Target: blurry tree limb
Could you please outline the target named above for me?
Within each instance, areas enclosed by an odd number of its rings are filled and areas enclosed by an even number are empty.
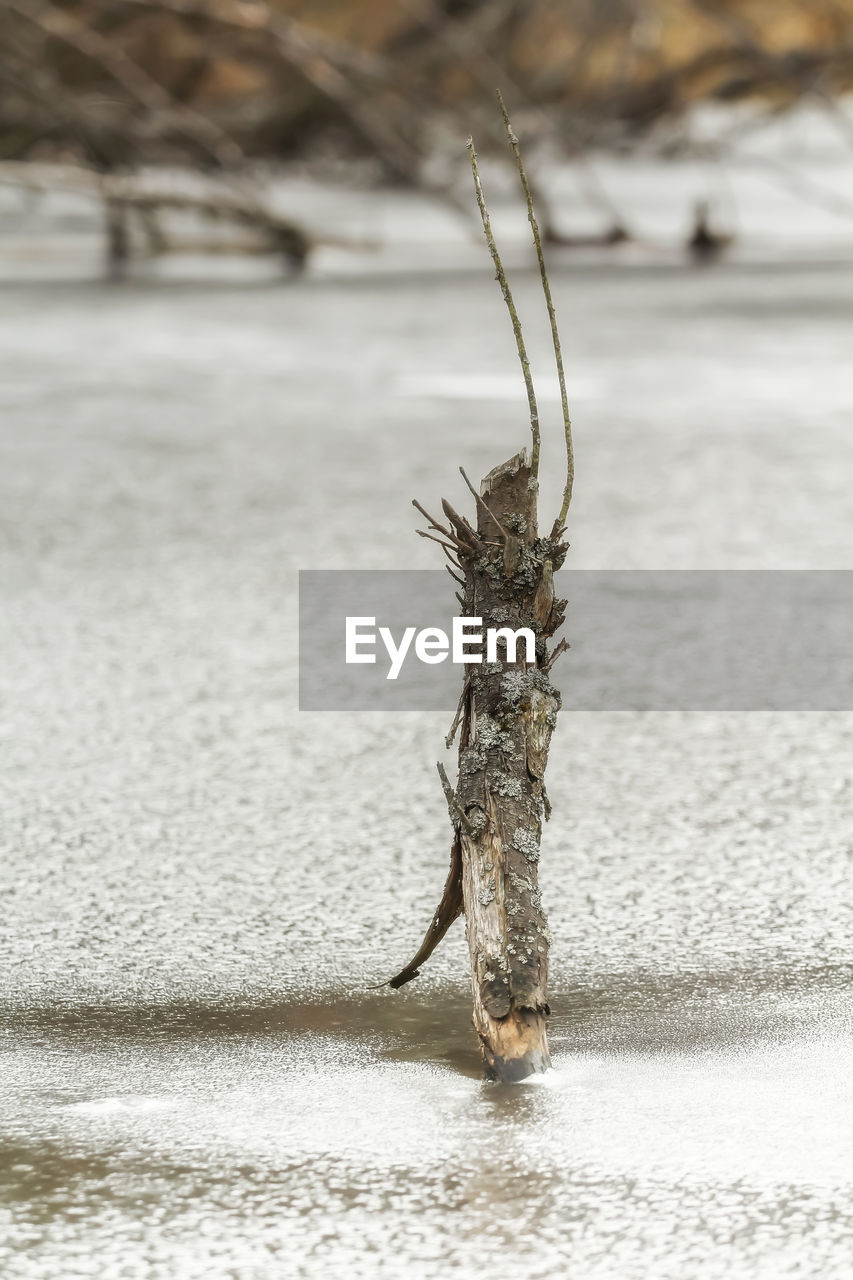
[[[417,19],[423,28],[444,51],[444,60],[464,67],[490,99],[498,83],[524,108],[534,134],[539,141],[577,135],[577,127],[571,116],[559,123],[540,101],[534,99],[520,84],[511,70],[507,58],[494,53],[488,42],[490,36],[493,41],[516,11],[515,0],[496,0],[470,13],[446,13],[435,0],[397,0],[401,5]],[[588,202],[606,213],[614,227],[624,228],[624,221],[580,146],[575,158],[583,171],[583,184]],[[537,203],[543,214],[544,240],[559,244],[564,239],[556,230],[548,199],[535,179],[528,178]],[[476,117],[478,127],[495,145],[500,143],[500,128],[493,121],[493,113],[476,99],[467,113]],[[427,61],[429,78],[434,75],[440,60],[433,49],[431,58],[423,51],[418,61]]]
[[[308,34],[302,25],[279,14],[274,15],[264,6],[246,6],[209,6],[196,0],[128,0],[115,0],[120,5],[153,8],[180,16],[198,18],[212,24],[222,23],[244,31],[268,35],[281,61],[294,70],[322,96],[341,109],[394,176],[416,185],[418,178],[418,167],[411,147],[406,145],[389,122],[385,112],[374,106],[371,96],[360,91],[342,68],[352,71],[360,60],[343,52],[342,46]],[[376,63],[370,63],[370,71],[376,73]],[[105,7],[114,7],[114,0],[110,1]],[[14,4],[29,0],[12,0]]]
[[[383,77],[388,74],[387,60],[376,54],[331,38],[316,30],[311,29],[281,11],[257,0],[249,5],[231,0],[116,0],[96,0],[98,7],[108,11],[118,11],[123,7],[148,11],[157,11],[200,21],[207,25],[268,37],[274,47],[293,58],[323,57],[337,67],[366,76]]]
[[[181,103],[176,102],[166,88],[124,52],[116,42],[107,39],[92,27],[81,22],[71,12],[37,0],[0,0],[0,10],[5,9],[39,28],[44,34],[64,42],[101,67],[129,97],[151,114],[154,123],[160,117],[164,126],[173,128],[188,135],[204,148],[215,162],[223,166],[239,165],[245,159],[242,150],[222,129],[206,116]]]
[[[789,163],[770,156],[732,154],[725,156],[726,163],[733,167],[752,169],[761,174],[765,179],[776,182],[806,202],[822,208],[840,217],[853,218],[853,200],[802,173]]]
[[[0,161],[0,183],[43,194],[60,191],[88,195],[101,202],[108,212],[108,231],[113,244],[111,255],[126,258],[126,249],[116,254],[115,246],[127,232],[120,224],[122,216],[128,212],[138,213],[143,219],[167,211],[188,212],[209,220],[230,222],[252,228],[266,238],[270,250],[281,253],[296,267],[303,265],[315,241],[299,224],[252,199],[244,199],[232,186],[202,182],[195,190],[183,189],[167,177],[149,173],[143,175],[108,173],[77,165],[48,165]],[[162,237],[160,251],[167,247],[167,241]]]
[[[608,244],[626,238],[625,221],[603,185],[591,152],[594,147],[623,149],[663,123],[673,152],[692,149],[686,112],[699,99],[770,101],[780,109],[804,97],[815,97],[851,143],[853,127],[837,97],[841,87],[853,83],[853,3],[817,0],[780,53],[754,15],[705,0],[647,0],[609,6],[539,0],[489,0],[446,6],[438,0],[384,0],[387,32],[378,24],[365,39],[352,23],[350,40],[340,38],[334,6],[304,18],[291,16],[287,0],[0,0],[0,156],[69,154],[106,169],[179,161],[204,168],[211,161],[237,183],[247,172],[246,155],[278,156],[281,147],[312,156],[318,130],[329,129],[336,148],[342,122],[354,155],[369,151],[386,174],[470,213],[470,202],[461,203],[458,168],[443,143],[463,117],[495,145],[500,128],[482,111],[497,82],[507,87],[533,146],[557,148],[570,159],[586,201],[605,212],[609,225],[602,234],[566,236],[558,229],[531,162],[528,184],[540,218],[543,243]],[[692,12],[703,38],[667,41],[645,31],[648,20],[673,30],[674,15]],[[531,59],[543,30],[557,35],[540,60]]]
[[[746,14],[722,10],[704,0],[690,0],[691,5],[699,12],[731,34],[736,47],[767,77],[790,83],[800,96],[813,97],[832,118],[849,144],[853,142],[853,124],[835,98],[827,91],[822,82],[822,72],[831,60],[821,61],[789,53],[781,56],[771,54],[764,46]]]

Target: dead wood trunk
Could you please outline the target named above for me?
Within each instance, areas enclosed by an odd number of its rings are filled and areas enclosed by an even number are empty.
[[[538,866],[542,821],[550,814],[543,774],[561,697],[550,681],[548,640],[563,621],[564,602],[554,600],[553,573],[563,562],[567,547],[558,537],[537,536],[537,487],[525,452],[494,469],[482,483],[476,528],[443,503],[464,581],[461,615],[482,620],[482,628],[532,629],[536,637],[536,662],[527,664],[522,643],[515,654],[499,643],[496,661],[469,666],[463,690],[457,787],[447,796],[455,838],[450,874],[442,902],[418,953],[390,985],[397,987],[412,979],[460,911],[464,909],[473,980],[474,1020],[488,1077],[504,1081],[516,1081],[550,1066],[546,1029],[549,934],[538,888]]]
[[[483,627],[531,628],[537,636],[535,664],[509,662],[506,647],[498,647],[498,662],[473,667],[467,686],[460,738],[458,800],[471,828],[461,830],[463,898],[473,980],[474,1018],[488,1075],[501,1080],[516,1080],[550,1067],[546,1030],[549,933],[538,888],[538,865],[542,820],[548,814],[544,777],[550,739],[561,700],[547,672],[546,640],[562,620],[561,602],[554,603],[553,571],[566,554],[564,545],[537,536],[537,486],[524,453],[488,474],[483,483],[477,530],[484,543],[498,542],[462,565],[465,572],[464,615],[483,618]]]
[[[548,642],[563,622],[566,602],[554,599],[554,575],[568,552],[563,527],[571,499],[574,474],[572,434],[557,326],[529,184],[502,96],[497,96],[524,191],[552,333],[561,394],[567,455],[566,482],[561,510],[548,536],[539,537],[537,508],[540,431],[535,394],[520,322],[490,226],[472,140],[468,141],[477,200],[488,245],[512,324],[529,401],[532,447],[489,472],[476,493],[476,521],[473,525],[443,500],[444,526],[415,502],[430,527],[422,535],[439,542],[459,572],[461,616],[475,620],[483,632],[505,630],[503,646],[469,666],[447,746],[460,728],[457,786],[454,790],[439,764],[454,833],[451,867],[441,902],[415,958],[389,983],[396,988],[413,979],[460,912],[464,910],[473,981],[474,1017],[487,1077],[511,1083],[550,1067],[546,1024],[549,933],[537,884],[542,822],[551,815],[543,776],[561,697],[550,680],[550,670],[565,641],[548,650]],[[516,651],[522,628],[534,633],[535,654]]]

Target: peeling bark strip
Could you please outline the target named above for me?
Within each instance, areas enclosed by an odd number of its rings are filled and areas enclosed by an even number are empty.
[[[448,747],[459,729],[458,778],[455,791],[439,765],[454,834],[450,869],[442,899],[417,955],[389,984],[396,988],[414,979],[455,918],[464,910],[473,981],[474,1023],[480,1040],[487,1077],[512,1082],[550,1067],[546,1028],[549,933],[537,884],[542,821],[551,815],[543,776],[561,697],[549,678],[554,660],[566,646],[563,640],[549,650],[548,642],[564,620],[566,602],[554,598],[553,574],[562,565],[569,546],[562,538],[574,470],[571,429],[564,390],[562,395],[567,453],[567,482],[562,509],[549,536],[539,537],[537,520],[539,421],[521,328],[488,220],[473,144],[469,143],[477,198],[488,244],[512,322],[531,409],[532,454],[521,452],[485,476],[478,493],[462,473],[477,502],[474,526],[445,500],[441,503],[447,524],[442,524],[415,502],[432,532],[459,573],[461,616],[482,618],[484,628],[530,628],[536,636],[535,663],[509,662],[505,643],[495,661],[470,666],[447,742]],[[564,384],[561,354],[539,235],[517,141],[498,95],[525,195],[547,303],[561,388]]]

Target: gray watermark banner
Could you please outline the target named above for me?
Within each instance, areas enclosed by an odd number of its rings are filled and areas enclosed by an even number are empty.
[[[562,570],[555,578],[556,597],[568,599],[566,622],[560,633],[572,647],[558,659],[551,675],[562,694],[564,707],[577,710],[853,710],[853,571],[584,571]],[[302,710],[331,711],[454,710],[465,672],[477,670],[476,658],[487,661],[487,628],[469,620],[462,625],[452,579],[443,571],[301,571],[299,575],[299,705]],[[527,658],[526,637],[519,634],[515,648],[519,665]]]

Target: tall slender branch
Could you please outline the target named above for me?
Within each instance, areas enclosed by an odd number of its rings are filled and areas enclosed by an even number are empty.
[[[472,137],[467,140],[476,196],[487,244],[495,266],[497,279],[511,319],[519,357],[525,382],[529,404],[532,440],[532,453],[530,473],[532,482],[538,479],[540,447],[540,431],[538,411],[530,366],[522,333],[521,325],[493,234],[480,180],[477,156]]]
[[[500,90],[495,90],[508,138],[515,160],[524,193],[538,260],[541,281],[549,318],[559,383],[566,444],[566,481],[560,513],[554,527],[559,528],[564,525],[571,500],[574,480],[574,454],[571,422],[557,321],[544,259],[539,227],[536,217],[530,188],[522,158],[518,139],[513,130],[506,106]]]

